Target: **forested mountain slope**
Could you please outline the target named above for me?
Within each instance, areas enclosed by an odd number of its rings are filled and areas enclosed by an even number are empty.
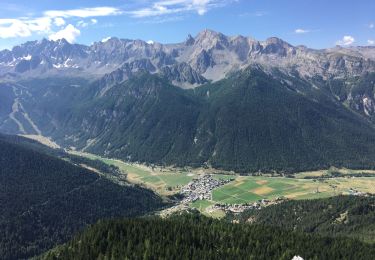
[[[372,259],[375,255],[375,250],[373,246],[355,240],[342,238],[325,238],[296,232],[286,231],[277,228],[255,225],[233,224],[197,216],[177,216],[170,219],[129,219],[109,221],[102,221],[92,226],[69,242],[43,255],[42,259],[95,259],[104,258],[121,259],[125,258],[134,259],[142,258],[147,259],[161,258],[166,259],[291,259],[295,256],[300,256],[304,259]]]
[[[137,216],[145,214],[162,206],[163,204],[160,198],[150,191],[132,186],[120,186],[100,177],[95,173],[86,169],[75,166],[68,162],[38,152],[33,149],[27,148],[30,144],[22,145],[18,144],[19,139],[0,135],[0,201],[1,205],[0,214],[0,259],[14,259],[27,258],[40,253],[56,245],[65,241],[87,225],[95,222],[99,219],[124,216]]]
[[[249,210],[237,215],[229,215],[227,220],[245,223],[255,223],[270,226],[276,226],[291,230],[296,230],[311,233],[316,233],[328,236],[343,236],[350,237],[373,243],[375,243],[375,197],[338,196],[330,198],[314,200],[290,201],[258,210]]]
[[[165,79],[146,73],[141,73],[124,83],[116,85],[100,96],[93,85],[80,90],[82,102],[65,109],[65,114],[59,114],[58,126],[47,133],[64,145],[71,146],[91,152],[128,160],[152,163],[200,166],[206,164],[219,168],[244,172],[277,170],[287,172],[323,168],[331,166],[354,168],[373,168],[375,159],[375,129],[366,119],[345,107],[325,94],[310,88],[308,83],[298,78],[291,78],[281,74],[281,79],[266,73],[258,66],[249,68],[217,83],[210,84],[191,90],[183,90],[168,83]]]

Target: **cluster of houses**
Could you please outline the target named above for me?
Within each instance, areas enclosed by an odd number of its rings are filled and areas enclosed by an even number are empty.
[[[211,174],[207,174],[195,179],[194,179],[186,185],[181,189],[181,193],[185,195],[185,197],[182,201],[182,204],[185,204],[193,202],[197,200],[211,200],[212,198],[212,190],[229,182],[233,180],[229,179],[230,180],[219,179],[214,179],[212,175]]]
[[[280,203],[288,199],[283,197],[279,197],[277,198],[273,200],[263,199],[253,203],[237,204],[216,204],[212,206],[213,211],[214,210],[221,210],[227,213],[240,213],[246,210],[251,209],[261,209],[262,207]]]
[[[251,204],[250,203],[240,204],[216,204],[212,206],[212,210],[221,210],[227,213],[240,213],[246,210],[251,209],[260,209],[261,207],[261,205],[257,202],[255,202]]]
[[[186,185],[182,187],[181,192],[185,197],[181,202],[180,206],[187,206],[188,204],[197,200],[212,200],[212,190],[229,182],[234,180],[232,179],[216,179],[210,174],[205,174],[196,179],[194,179]],[[263,199],[253,203],[235,204],[216,204],[211,206],[211,210],[221,210],[225,212],[239,213],[249,209],[259,209],[262,207],[283,202],[287,198],[280,197],[273,200]]]

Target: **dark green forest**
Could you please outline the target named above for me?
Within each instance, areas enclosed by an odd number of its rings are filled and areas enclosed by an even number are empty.
[[[289,173],[299,171],[327,168],[331,166],[361,169],[375,168],[375,133],[373,125],[361,116],[343,106],[339,101],[333,100],[327,90],[319,91],[311,87],[311,83],[296,75],[292,77],[276,71],[271,77],[258,66],[231,75],[226,79],[189,90],[184,90],[170,84],[166,79],[146,73],[140,73],[122,83],[110,87],[103,93],[103,83],[98,82],[77,88],[64,87],[64,82],[43,80],[22,83],[31,86],[33,96],[42,95],[46,92],[57,92],[55,96],[40,97],[37,104],[25,99],[24,106],[31,111],[31,115],[47,134],[62,144],[82,148],[87,145],[87,140],[96,140],[86,151],[125,160],[153,163],[161,165],[196,166],[208,165],[217,168],[246,173],[272,170]],[[48,124],[53,119],[57,125],[52,127]],[[325,82],[316,80],[316,84],[326,84]]]
[[[27,258],[39,254],[56,245],[64,242],[71,238],[74,234],[90,224],[94,223],[100,219],[127,216],[138,216],[146,214],[163,206],[162,200],[151,191],[131,185],[121,186],[99,176],[95,173],[60,159],[50,156],[27,147],[34,141],[21,145],[22,138],[0,136],[0,253],[1,259],[14,259]]]
[[[299,232],[285,231],[278,228],[262,226],[263,225],[232,224],[196,215],[184,215],[165,219],[152,218],[138,219],[127,219],[108,221],[101,221],[89,228],[66,244],[58,247],[43,255],[42,259],[285,259],[289,260],[298,255],[306,259],[373,259],[375,255],[375,246],[347,238],[329,238],[306,234]]]
[[[263,225],[280,227],[291,230],[296,230],[309,233],[316,233],[328,236],[336,237],[341,236],[350,237],[373,243],[375,243],[375,197],[338,196],[330,198],[314,200],[288,201],[280,204],[267,207],[260,210],[249,210],[237,215],[228,215],[226,220],[233,221],[238,221],[241,223],[254,223]]]

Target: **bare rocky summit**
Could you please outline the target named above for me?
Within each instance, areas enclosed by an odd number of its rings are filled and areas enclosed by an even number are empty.
[[[151,73],[161,73],[171,80],[174,84],[184,87],[195,87],[209,81],[218,81],[230,73],[247,67],[252,64],[259,64],[269,69],[276,67],[287,73],[298,73],[305,78],[320,76],[325,79],[361,75],[366,72],[371,72],[375,70],[375,47],[356,47],[344,48],[339,46],[329,49],[316,50],[301,46],[294,46],[276,37],[269,38],[264,41],[259,41],[249,37],[239,36],[229,36],[210,30],[204,30],[195,37],[189,35],[185,42],[174,44],[148,43],[141,40],[134,40],[111,38],[104,42],[96,42],[89,46],[69,43],[65,40],[51,41],[45,40],[30,42],[15,47],[11,50],[4,50],[0,52],[0,75],[13,78],[38,77],[44,77],[52,75],[84,75],[90,78],[99,78],[112,72],[119,76],[119,70],[123,71],[119,80],[124,80],[137,71],[147,71]]]

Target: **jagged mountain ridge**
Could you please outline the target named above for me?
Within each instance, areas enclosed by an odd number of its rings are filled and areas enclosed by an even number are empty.
[[[331,165],[362,168],[373,168],[373,153],[375,110],[375,79],[373,54],[375,49],[370,47],[337,48],[324,50],[314,50],[301,46],[293,46],[277,38],[270,38],[263,42],[240,36],[230,37],[206,29],[195,37],[189,36],[185,42],[177,44],[149,44],[139,40],[122,40],[114,38],[88,46],[70,44],[63,40],[55,42],[46,41],[27,43],[10,51],[3,51],[0,56],[14,62],[13,70],[2,75],[0,87],[0,130],[7,133],[40,134],[51,137],[63,146],[129,160],[155,163],[199,166],[205,164],[220,168],[242,171],[273,170],[290,171],[324,168]],[[46,61],[42,65],[32,62],[35,55]],[[27,68],[18,72],[13,71],[21,66]]]
[[[42,77],[59,74],[74,75],[83,74],[87,77],[99,78],[108,73],[122,71],[128,77],[130,72],[145,70],[151,73],[159,72],[168,76],[177,85],[188,87],[196,86],[204,83],[208,80],[216,81],[225,77],[228,73],[242,69],[251,64],[258,63],[266,67],[277,67],[287,72],[296,71],[302,76],[311,78],[317,75],[327,78],[360,75],[365,72],[375,71],[375,47],[357,47],[347,48],[337,47],[330,49],[316,50],[301,46],[293,46],[279,38],[273,37],[263,41],[258,41],[249,37],[239,36],[229,36],[210,30],[204,30],[195,37],[189,35],[186,41],[176,44],[147,43],[141,40],[134,40],[111,38],[104,42],[96,42],[89,46],[69,43],[65,40],[51,41],[45,40],[30,42],[14,47],[11,51],[5,50],[0,52],[0,74],[15,77]]]

